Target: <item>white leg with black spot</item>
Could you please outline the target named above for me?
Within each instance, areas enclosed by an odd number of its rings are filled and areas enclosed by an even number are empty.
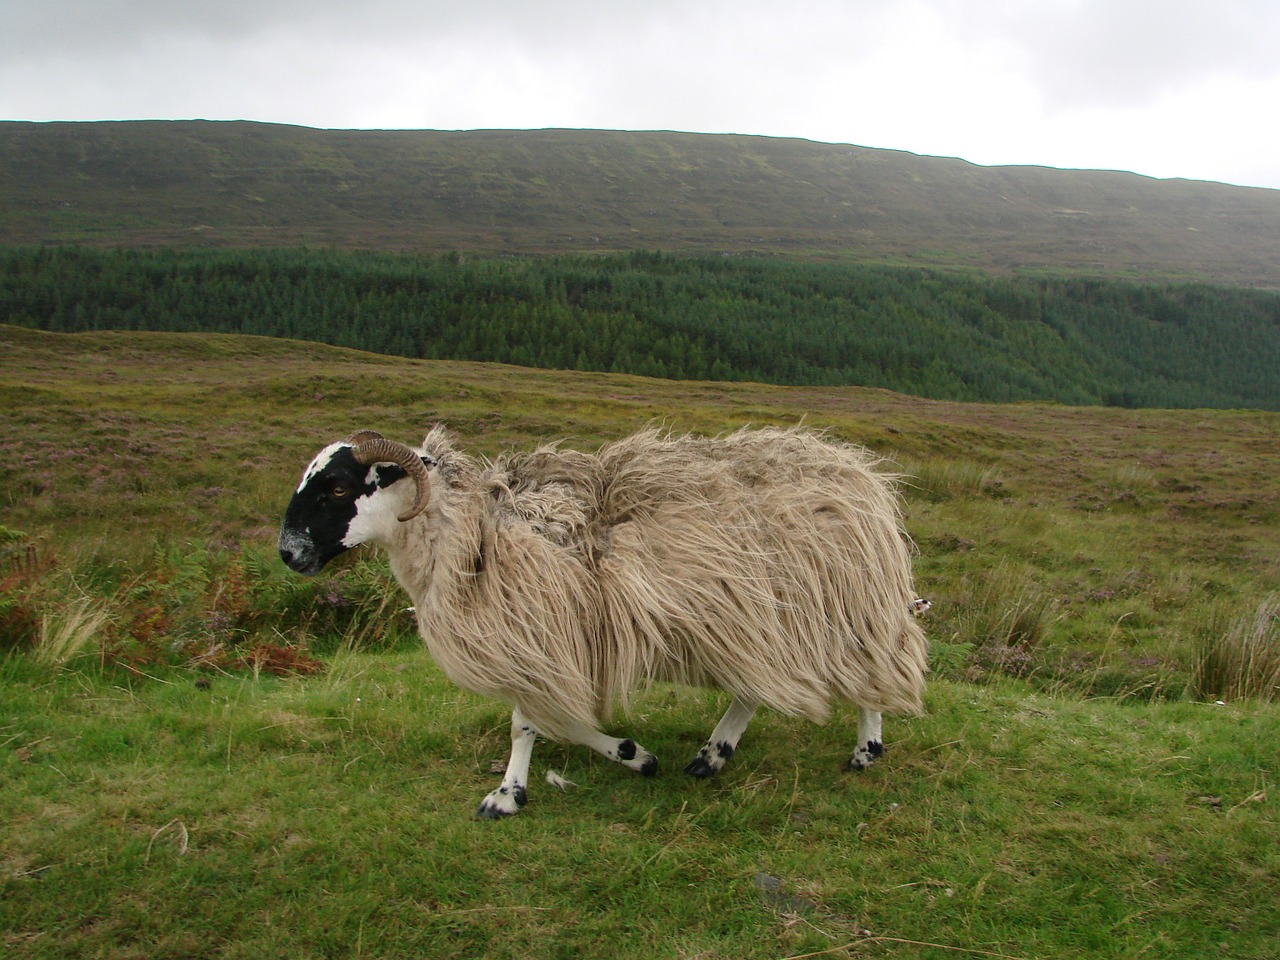
[[[483,819],[495,819],[516,814],[526,801],[526,790],[530,763],[537,732],[524,718],[517,708],[512,714],[511,729],[512,750],[501,785],[487,795],[476,811],[476,816]]]
[[[685,772],[695,777],[706,778],[719,772],[736,751],[739,742],[758,706],[755,702],[736,696],[714,730],[710,738],[695,757],[684,767]]]
[[[601,731],[580,726],[576,726],[569,731],[566,739],[573,743],[586,746],[609,759],[646,776],[653,776],[657,771],[657,759],[653,754],[629,738],[616,738],[609,736]]]
[[[848,767],[852,770],[862,770],[868,768],[884,751],[882,736],[882,716],[880,712],[860,707],[859,716],[857,747],[849,760]]]

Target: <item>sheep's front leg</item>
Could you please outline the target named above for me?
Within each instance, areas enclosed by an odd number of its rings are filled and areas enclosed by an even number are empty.
[[[715,775],[733,755],[741,738],[758,706],[755,702],[739,697],[735,697],[708,740],[693,759],[684,768],[685,772],[695,777],[706,778]]]
[[[870,766],[884,751],[881,728],[882,724],[882,716],[880,712],[864,708],[859,708],[858,744],[848,763],[848,770],[863,770]]]
[[[588,747],[605,757],[645,776],[652,776],[656,774],[658,765],[656,756],[629,738],[622,739],[611,737],[598,730],[577,726],[569,732],[567,739],[571,742]]]
[[[529,767],[537,732],[524,718],[518,708],[512,712],[511,729],[512,750],[501,785],[486,796],[475,813],[477,817],[483,819],[495,819],[516,814],[526,801],[526,789]]]

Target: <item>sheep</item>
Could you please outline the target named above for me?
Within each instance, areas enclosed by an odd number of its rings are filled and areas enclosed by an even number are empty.
[[[610,737],[601,729],[641,683],[668,681],[726,690],[733,700],[707,741],[683,769],[697,778],[713,776],[729,761],[758,706],[824,723],[832,701],[848,701],[859,708],[857,745],[846,767],[863,770],[882,754],[881,713],[919,713],[926,670],[926,640],[912,612],[928,604],[913,595],[909,541],[903,532],[896,483],[866,451],[803,428],[745,429],[717,438],[678,436],[651,427],[587,454],[555,444],[485,462],[458,452],[448,431],[436,425],[418,449],[364,430],[324,447],[310,463],[285,512],[278,545],[281,558],[295,572],[313,576],[338,554],[365,542],[385,547],[392,571],[413,602],[417,625],[431,655],[452,683],[511,705],[511,752],[501,784],[484,798],[475,815],[486,820],[516,814],[526,802],[529,765],[536,736],[584,745],[633,771],[653,776],[658,759],[632,739]]]

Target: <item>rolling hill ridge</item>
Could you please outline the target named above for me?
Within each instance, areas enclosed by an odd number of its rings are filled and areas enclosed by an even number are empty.
[[[247,122],[131,121],[83,123],[0,122],[0,244],[56,243],[240,247],[318,244],[345,248],[533,254],[659,249],[676,252],[778,255],[800,259],[872,260],[999,271],[1050,270],[1101,276],[1194,280],[1280,289],[1280,191],[1183,180],[1164,181],[1121,172],[992,167],[889,150],[754,136],[586,130],[482,131],[339,131]]]

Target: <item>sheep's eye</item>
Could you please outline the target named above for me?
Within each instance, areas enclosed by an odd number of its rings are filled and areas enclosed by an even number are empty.
[[[331,496],[340,499],[344,499],[350,496],[351,490],[345,486],[337,485],[330,489]]]

